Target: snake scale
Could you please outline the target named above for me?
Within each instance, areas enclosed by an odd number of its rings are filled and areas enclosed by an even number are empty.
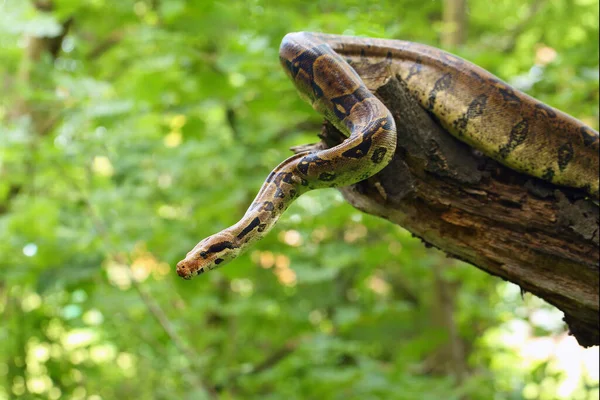
[[[430,112],[447,131],[462,141],[511,168],[556,184],[582,189],[594,198],[598,199],[599,133],[572,117],[541,102],[511,87],[483,69],[447,52],[421,44],[404,41],[362,38],[325,34],[300,32],[285,35],[280,48],[280,62],[303,98],[349,138],[332,148],[311,152],[298,153],[279,164],[268,176],[253,202],[239,222],[199,242],[177,266],[177,273],[186,280],[229,262],[256,241],[265,236],[288,206],[300,195],[312,189],[350,185],[372,176],[387,165],[394,154],[397,139],[394,119],[388,109],[367,88],[352,66],[366,58],[375,62],[387,62],[392,76],[399,76],[423,108]]]

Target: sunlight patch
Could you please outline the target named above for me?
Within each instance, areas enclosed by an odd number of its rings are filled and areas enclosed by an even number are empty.
[[[92,168],[95,173],[100,176],[109,177],[113,175],[114,169],[108,157],[104,156],[94,156]]]

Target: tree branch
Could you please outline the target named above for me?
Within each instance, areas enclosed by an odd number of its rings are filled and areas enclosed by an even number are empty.
[[[110,33],[108,37],[97,45],[88,53],[86,57],[88,61],[93,61],[99,58],[109,50],[116,45],[125,37],[126,31],[122,29]]]
[[[434,246],[491,274],[512,282],[552,304],[564,312],[570,331],[582,346],[599,345],[599,237],[598,232],[599,208],[580,191],[556,186],[514,171],[475,151],[446,132],[414,100],[397,77],[389,77],[385,64],[366,64],[355,67],[368,86],[388,106],[395,118],[398,131],[398,146],[393,161],[376,176],[352,186],[340,189],[347,201],[360,210],[386,219],[407,229],[426,243]],[[324,140],[319,146],[331,147],[345,138],[332,126],[327,124],[323,132]]]
[[[296,350],[301,341],[302,340],[294,339],[285,343],[283,347],[271,354],[253,368],[248,374],[257,374],[267,370],[273,367],[277,364],[282,361],[288,356]]]
[[[284,345],[265,357],[262,361],[255,365],[249,372],[232,374],[226,381],[230,389],[235,389],[238,385],[239,379],[245,376],[249,376],[261,373],[272,368],[282,361],[294,352],[306,338],[302,336],[295,338],[293,338],[284,343]]]

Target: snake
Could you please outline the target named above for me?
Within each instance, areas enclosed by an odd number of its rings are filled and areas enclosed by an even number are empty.
[[[555,184],[582,190],[588,198],[599,199],[599,133],[567,114],[543,103],[512,87],[484,69],[457,56],[431,46],[407,41],[356,37],[320,33],[294,32],[286,35],[281,42],[279,54],[281,64],[302,98],[347,137],[335,147],[298,153],[285,160],[272,170],[244,215],[237,223],[200,241],[176,266],[178,276],[188,279],[230,262],[267,234],[290,204],[302,194],[315,189],[347,186],[369,178],[389,164],[396,150],[397,136],[394,117],[388,108],[372,93],[352,66],[365,61],[387,63],[391,76],[398,77],[418,103],[450,134],[486,155],[512,169]]]

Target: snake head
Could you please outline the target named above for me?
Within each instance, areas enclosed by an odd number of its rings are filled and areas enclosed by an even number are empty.
[[[178,275],[185,279],[190,279],[198,275],[223,265],[235,258],[239,254],[241,250],[237,244],[234,236],[225,230],[208,237],[197,244],[191,251],[187,253],[186,257],[177,264],[176,270]]]

